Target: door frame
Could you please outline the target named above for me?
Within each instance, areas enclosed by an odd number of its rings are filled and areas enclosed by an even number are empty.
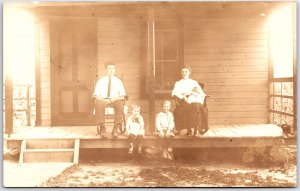
[[[51,85],[51,125],[57,126],[58,125],[70,126],[77,125],[94,125],[95,123],[93,112],[92,97],[92,88],[89,92],[91,95],[89,106],[89,111],[80,113],[81,112],[72,113],[68,114],[62,112],[62,90],[71,90],[74,92],[78,92],[73,95],[73,108],[78,108],[78,104],[77,95],[79,90],[88,90],[91,88],[87,87],[80,86],[76,87],[65,87],[59,90],[58,91],[57,83],[59,83],[57,78],[58,74],[56,74],[57,70],[53,63],[54,62],[53,57],[56,55],[53,55],[53,51],[55,51],[53,45],[51,46],[53,39],[58,41],[57,36],[53,36],[53,30],[57,30],[53,28],[53,22],[75,22],[79,20],[87,21],[89,22],[93,22],[94,24],[93,34],[95,34],[95,39],[97,39],[97,20],[93,19],[79,19],[75,18],[71,19],[59,18],[61,19],[50,19],[50,49],[50,53],[51,63],[50,67]],[[94,53],[95,61],[93,64],[94,72],[94,76],[96,75],[97,59],[97,41],[95,41],[94,45]],[[76,44],[78,45],[72,46],[72,52],[75,53],[72,57],[73,59],[77,57],[78,53],[77,47],[81,45]],[[76,65],[72,62],[73,70]],[[94,84],[94,77],[91,82],[91,84]],[[74,37],[72,37],[72,42],[74,42]],[[73,84],[74,79],[72,79]],[[53,111],[56,109],[56,112]],[[90,87],[93,88],[95,87]]]

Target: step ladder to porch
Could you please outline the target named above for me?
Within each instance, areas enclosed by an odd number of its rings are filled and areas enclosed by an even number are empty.
[[[79,139],[32,139],[28,140],[22,140],[21,147],[20,155],[19,159],[19,163],[30,162],[71,162],[75,164],[78,164],[79,154],[79,143],[80,145]]]

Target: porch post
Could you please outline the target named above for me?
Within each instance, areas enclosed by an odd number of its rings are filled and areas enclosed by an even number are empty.
[[[35,126],[40,126],[41,124],[41,86],[40,61],[40,22],[37,18],[35,21],[35,91],[36,109],[36,117]]]
[[[155,37],[154,26],[155,28],[154,22],[154,18],[153,9],[148,9],[148,47],[147,56],[148,72],[149,78],[148,85],[149,113],[149,132],[152,134],[155,130]]]
[[[27,108],[26,112],[27,120],[27,126],[31,126],[31,105],[30,90],[30,84],[27,84]]]
[[[296,3],[293,3],[292,7],[293,11],[293,17],[292,15],[293,22],[292,20],[293,32],[293,71],[293,116],[294,114],[293,121],[293,127],[292,131],[295,136],[297,132],[297,42],[296,44],[297,38],[297,7]]]
[[[270,21],[268,24],[268,90],[269,88],[268,95],[268,123],[272,123],[273,124],[274,117],[274,113],[270,111],[273,107],[273,97],[271,96],[274,92],[273,87],[273,83],[272,83],[274,76],[274,68],[271,54],[273,45],[272,46],[272,42],[270,40],[270,30],[271,32]]]
[[[4,81],[5,89],[5,134],[8,134],[9,137],[13,132],[13,84],[12,67],[11,58],[13,54],[9,49],[10,43],[9,41],[14,37],[9,32],[10,27],[9,23],[10,24],[8,20],[11,15],[10,9],[7,5],[3,11],[4,11],[3,26],[5,26],[3,32],[3,47],[4,75],[5,83]]]
[[[11,73],[11,66],[7,66],[10,64],[6,64],[5,79],[5,134],[8,134],[9,137],[13,132],[13,81]]]

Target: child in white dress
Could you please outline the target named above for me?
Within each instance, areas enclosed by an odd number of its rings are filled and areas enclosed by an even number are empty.
[[[173,160],[173,156],[172,152],[173,150],[170,146],[170,137],[171,139],[174,135],[173,131],[174,127],[174,118],[172,112],[170,112],[171,104],[172,103],[168,100],[167,100],[162,103],[162,111],[156,115],[156,128],[158,135],[161,140],[161,143],[163,147],[163,151],[162,156],[165,158]]]
[[[138,146],[138,153],[140,153],[142,152],[142,148],[140,142],[144,135],[144,122],[143,118],[140,114],[140,106],[136,104],[132,105],[132,112],[130,116],[128,118],[126,124],[126,130],[129,137],[129,141],[130,145],[129,144],[129,149],[128,153],[131,154],[136,146],[137,148]]]

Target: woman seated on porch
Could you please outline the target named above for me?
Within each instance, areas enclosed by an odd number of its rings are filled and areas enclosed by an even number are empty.
[[[202,123],[203,120],[207,122],[207,110],[204,108],[203,101],[205,97],[205,94],[199,84],[196,80],[190,79],[191,69],[189,66],[185,66],[181,69],[182,79],[176,82],[174,88],[172,92],[172,96],[176,97],[178,100],[176,109],[174,110],[175,126],[176,130],[180,132],[180,131],[187,128],[187,135],[191,135],[191,130],[193,127],[195,136],[199,135],[197,129],[207,129],[208,127],[206,123]],[[199,97],[203,97],[203,99],[199,99]]]

